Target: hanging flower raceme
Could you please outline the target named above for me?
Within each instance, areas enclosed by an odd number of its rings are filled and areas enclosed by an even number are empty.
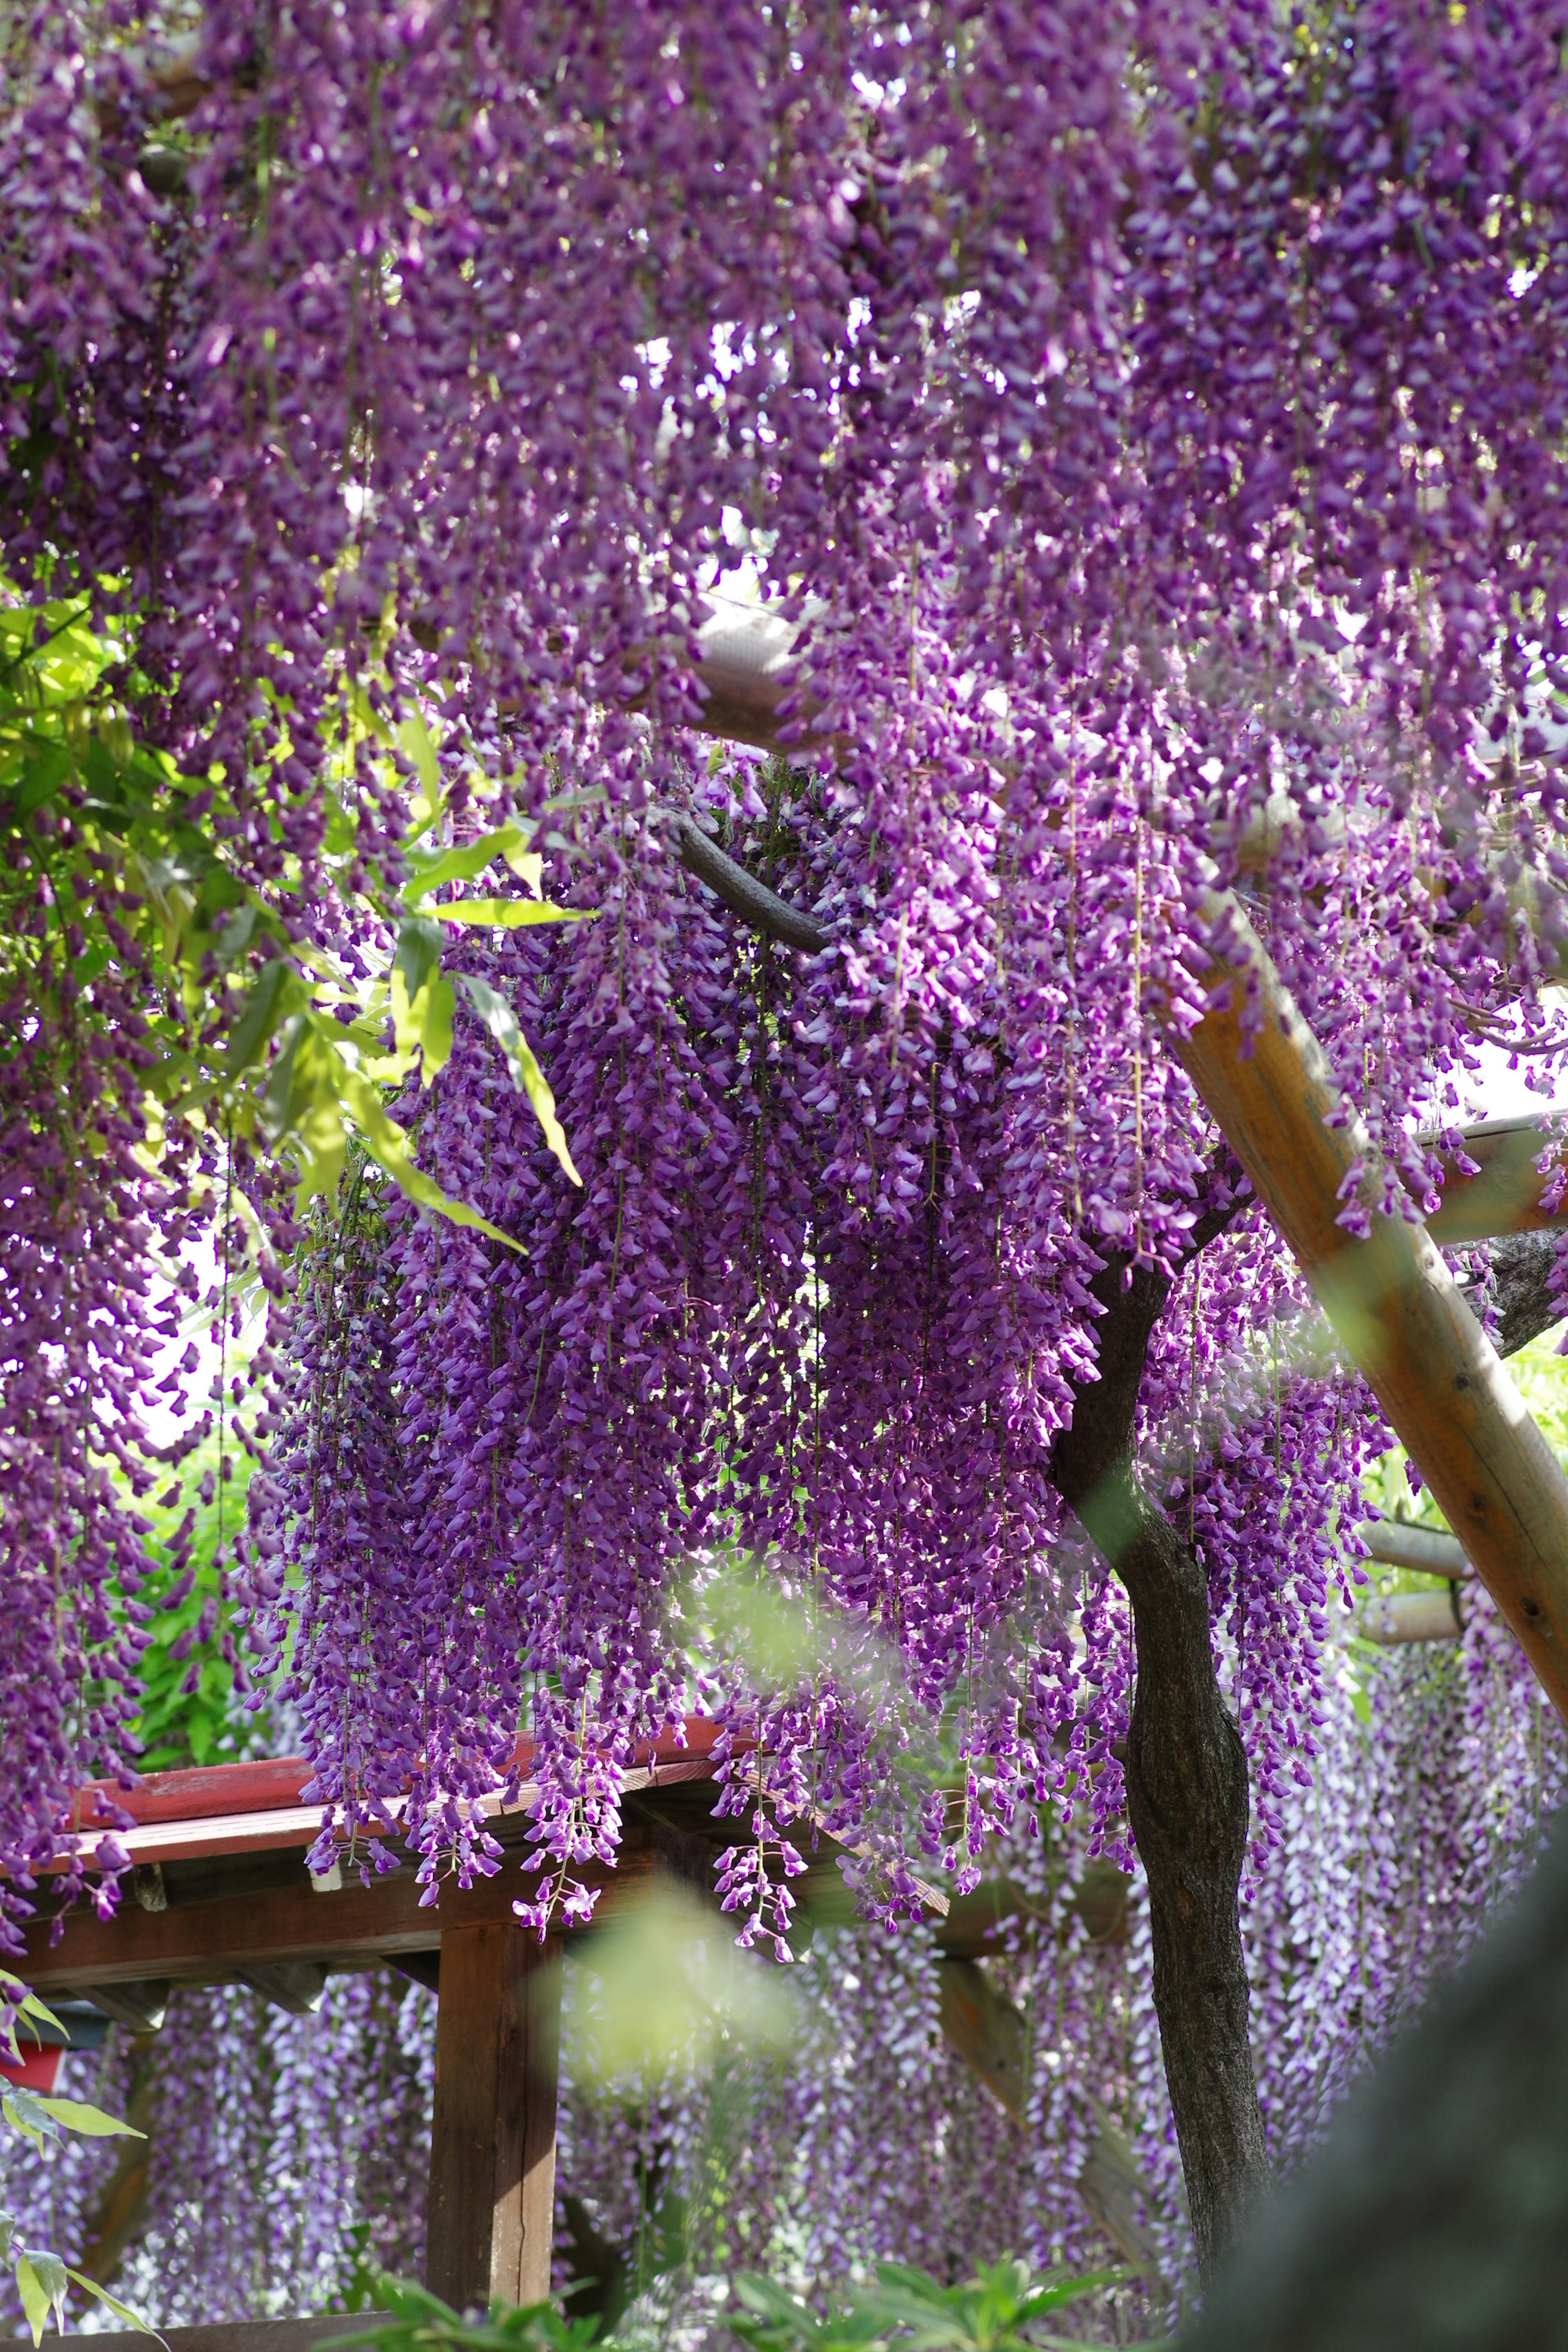
[[[64,564],[97,610],[136,608],[163,731],[193,774],[223,772],[225,839],[295,947],[315,928],[357,973],[395,950],[424,1080],[400,1099],[415,1157],[377,1126],[381,1036],[344,1001],[354,1066],[324,1059],[327,1013],[294,959],[267,1100],[294,1117],[326,1067],[386,1170],[323,1209],[300,1303],[282,1460],[260,1477],[249,1599],[288,1672],[322,1792],[374,1843],[404,1799],[429,1874],[493,1865],[470,1801],[528,1772],[550,1890],[612,1850],[624,1768],[703,1687],[722,1708],[734,1801],[819,1816],[862,1845],[868,1899],[908,1909],[919,1843],[966,1855],[1026,1792],[1092,1799],[1112,1840],[1131,1660],[1121,1603],[1074,1551],[1047,1474],[1101,1320],[1089,1286],[1124,1263],[1194,1286],[1190,1241],[1232,1179],[1165,1042],[1207,1003],[1216,891],[1241,895],[1385,1160],[1342,1211],[1352,1229],[1436,1179],[1408,1114],[1458,1115],[1479,1038],[1525,1034],[1549,1074],[1566,864],[1552,735],[1568,630],[1559,348],[1568,267],[1558,235],[1568,101],[1553,15],[1532,0],[1436,22],[1412,0],[1340,0],[1313,34],[1247,7],[819,9],[799,23],[748,0],[615,11],[211,3],[173,169],[145,170],[159,86],[90,10],[37,25],[0,133],[25,238],[0,257],[10,469],[0,482],[0,541],[17,573]],[[1196,1405],[1173,1324],[1154,1349],[1137,1462],[1202,1545],[1273,1840],[1314,1739],[1323,1617],[1373,1416],[1331,1362],[1255,1389],[1285,1278],[1258,1234],[1214,1276]],[[704,808],[696,638],[705,591],[736,562],[800,637],[775,715],[799,764],[732,800],[729,844],[827,934],[815,954],[738,931],[677,869],[672,814]],[[807,1650],[770,1672],[718,1648],[704,1611],[733,1559],[761,1560],[811,1628]],[[542,1147],[523,1031],[555,1085],[565,1139]],[[546,935],[526,904],[545,876],[583,923]]]

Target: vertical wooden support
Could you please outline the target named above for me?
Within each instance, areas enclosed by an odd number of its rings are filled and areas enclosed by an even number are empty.
[[[509,1921],[445,1930],[441,1943],[426,2279],[430,2289],[458,2310],[496,2300],[524,2305],[542,2301],[549,2294],[552,2237],[562,1945],[553,1936],[542,1947],[533,1934]]]

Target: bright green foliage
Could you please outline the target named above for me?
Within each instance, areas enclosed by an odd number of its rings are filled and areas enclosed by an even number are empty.
[[[57,2330],[64,2333],[66,2298],[71,2283],[96,2298],[127,2325],[142,2333],[155,2334],[134,2311],[48,2250],[26,2247],[15,2236],[15,2216],[0,2210],[0,2262],[10,2264],[36,2347],[52,2313]],[[62,2128],[90,2137],[145,2137],[140,2131],[88,2103],[42,2094],[8,2082],[0,2092],[0,2120],[43,2149],[48,2140],[58,2141]],[[35,2041],[40,2021],[61,2031],[54,2012],[15,1977],[0,1969],[0,2048],[14,2060],[19,2055],[17,2021],[31,2022]]]
[[[963,2285],[946,2286],[919,2269],[889,2263],[877,2266],[877,2284],[830,2305],[822,2318],[775,2281],[743,2272],[733,2284],[744,2309],[731,2312],[728,2324],[751,2352],[1092,2352],[1040,2326],[1042,2319],[1131,2274],[1119,2269],[1084,2274],[1056,2271],[1036,2280],[1026,2262],[1005,2257]],[[382,2312],[323,2345],[323,2352],[353,2346],[385,2352],[584,2352],[596,2341],[597,2320],[563,2318],[551,2302],[513,2308],[493,2305],[486,2321],[461,2316],[418,2284],[382,2276],[373,2289]],[[595,2352],[607,2352],[613,2338],[597,2343]],[[1154,2352],[1152,2344],[1131,2352]]]
[[[590,2318],[566,2318],[548,2301],[526,2306],[493,2305],[486,2320],[463,2316],[419,2284],[382,2274],[374,2288],[381,2309],[353,2328],[323,2341],[321,2352],[337,2352],[337,2347],[360,2346],[379,2347],[379,2352],[438,2352],[438,2347],[452,2347],[455,2352],[586,2352],[596,2336],[597,2322]]]
[[[234,1696],[235,1671],[223,1654],[224,1635],[230,1630],[216,1554],[220,1544],[231,1548],[244,1523],[250,1462],[242,1452],[226,1449],[234,1475],[228,1483],[217,1479],[218,1448],[216,1435],[204,1442],[184,1467],[178,1499],[169,1507],[143,1501],[135,1507],[151,1528],[146,1548],[153,1567],[137,1597],[153,1612],[144,1629],[149,1642],[138,1663],[142,1701],[132,1731],[144,1746],[137,1765],[143,1773],[237,1759],[252,1751],[246,1727],[255,1725],[265,1745],[266,1718],[239,1716]],[[187,1565],[194,1577],[185,1597],[170,1609],[164,1603],[185,1572],[169,1558],[170,1545],[188,1507],[194,1514]],[[213,1479],[211,1501],[201,1500],[203,1484],[209,1472]],[[210,1605],[212,1625],[204,1637],[201,1628]]]
[[[746,2273],[736,2281],[737,2292],[752,2315],[734,2315],[731,2326],[752,2352],[861,2352],[869,2346],[887,2347],[887,2352],[1067,2352],[1077,2341],[1039,2328],[1041,2320],[1130,2275],[1120,2270],[1079,2274],[1057,2270],[1036,2280],[1025,2261],[1005,2257],[964,2284],[948,2286],[917,2268],[888,2262],[877,2266],[875,2285],[855,2293],[821,2320],[775,2283]]]
[[[426,1085],[450,1054],[455,979],[442,971],[443,925],[552,923],[584,919],[537,896],[542,862],[510,822],[457,849],[438,844],[444,815],[435,744],[419,717],[389,726],[357,687],[346,694],[336,780],[344,786],[367,742],[389,776],[395,753],[412,761],[419,778],[396,886],[379,878],[381,841],[365,842],[343,794],[326,785],[325,849],[310,886],[373,918],[391,943],[386,969],[363,982],[310,932],[304,876],[288,856],[277,882],[258,887],[231,846],[247,830],[224,770],[192,777],[135,734],[136,703],[146,691],[129,641],[94,631],[81,598],[0,610],[0,996],[47,994],[43,953],[79,993],[118,960],[117,927],[144,961],[152,1059],[142,1084],[165,1122],[187,1118],[282,1156],[307,1193],[334,1188],[353,1135],[374,1162],[419,1204],[495,1234],[477,1213],[448,1199],[413,1162],[411,1138],[384,1109],[383,1087],[400,1084],[417,1065]],[[507,1003],[485,984],[457,976],[538,1114],[552,1151],[577,1181],[548,1087]],[[431,903],[431,893],[478,877],[499,860],[510,866],[531,895]],[[37,921],[41,877],[52,909],[41,930]]]

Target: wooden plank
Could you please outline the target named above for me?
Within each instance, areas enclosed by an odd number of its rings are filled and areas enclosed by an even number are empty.
[[[1382,1563],[1459,1580],[1475,1575],[1474,1568],[1455,1538],[1444,1531],[1408,1526],[1394,1520],[1363,1521],[1358,1530],[1373,1559]]]
[[[1024,2121],[1028,2088],[1026,2067],[1027,2032],[1026,2019],[1016,2004],[996,1990],[984,1968],[974,1959],[946,1959],[940,1969],[940,2022],[944,2038],[1016,2124]],[[1087,2210],[1132,2267],[1153,2278],[1159,2278],[1158,2249],[1133,2216],[1134,2195],[1151,2196],[1124,2139],[1095,2101],[1098,2128],[1076,2186]]]
[[[451,1879],[443,1882],[437,1904],[423,1907],[414,1870],[407,1867],[374,1878],[368,1889],[351,1873],[336,1893],[317,1892],[300,1867],[298,1886],[271,1886],[205,1901],[171,1902],[163,1911],[150,1913],[129,1902],[110,1920],[101,1920],[84,1904],[65,1913],[58,1942],[51,1944],[48,1919],[30,1922],[21,1974],[41,1991],[79,1990],[129,1979],[163,1979],[186,1982],[234,1977],[247,1966],[315,1960],[340,1967],[363,1965],[405,1953],[428,1951],[451,1928],[512,1920],[512,1902],[533,1890],[536,1880],[507,1867],[463,1890]],[[595,1863],[582,1873],[588,1885],[602,1887],[596,1919],[645,1895],[656,1857],[648,1832],[632,1829],[622,1843],[616,1870]]]
[[[549,2294],[552,2240],[561,1975],[561,1939],[552,1937],[544,1945],[510,1918],[451,1929],[443,1936],[437,2021],[426,2276],[429,2288],[459,2311],[498,2299],[512,2305],[537,2303]]]
[[[1158,2246],[1136,2216],[1135,2206],[1141,2199],[1147,2208],[1154,2202],[1152,2190],[1137,2166],[1131,2146],[1099,2100],[1090,2098],[1097,2128],[1076,2185],[1084,2205],[1131,2267],[1158,2284],[1161,2277]]]
[[[307,1847],[316,1841],[329,1809],[319,1803],[276,1806],[268,1801],[284,1785],[308,1778],[310,1768],[301,1759],[289,1759],[278,1765],[223,1767],[158,1776],[159,1782],[178,1782],[177,1789],[149,1783],[125,1800],[129,1811],[139,1808],[137,1827],[117,1832],[136,1864]],[[626,1770],[622,1786],[626,1794],[713,1779],[713,1767],[707,1755],[677,1755]],[[531,1811],[538,1790],[526,1782],[509,1803],[499,1790],[471,1802],[468,1816],[490,1822],[513,1821]],[[103,1783],[92,1783],[83,1790],[84,1818],[99,1825],[83,1832],[73,1841],[79,1855],[89,1863],[102,1828]],[[385,1801],[393,1821],[401,1821],[406,1800],[396,1796]],[[223,1774],[254,1774],[251,1783],[223,1785]]]
[[[1025,2021],[1017,2007],[994,1989],[980,1963],[973,1959],[946,1959],[939,1971],[941,2028],[947,2041],[993,2094],[1014,2121],[1022,2121],[1027,2087],[1025,2062],[1026,2039]]]
[[[184,1768],[150,1775],[130,1790],[103,1780],[84,1784],[80,1791],[80,1819],[85,1826],[108,1826],[111,1809],[129,1814],[138,1825],[182,1822],[197,1818],[216,1819],[299,1807],[301,1791],[310,1780],[312,1768],[304,1757],[292,1756],[207,1767]]]
[[[363,2318],[341,2313],[295,2319],[215,2323],[163,2328],[159,2335],[171,2352],[308,2352],[363,2323]],[[110,2330],[82,2336],[73,2330],[68,2343],[91,2345],[92,2352],[148,2352],[152,2339],[145,2334]],[[61,2342],[52,2329],[46,2332],[43,2344],[53,2347]]]
[[[1553,1133],[1562,1136],[1563,1122],[1552,1121],[1545,1129],[1538,1118],[1489,1121],[1464,1130],[1467,1157],[1478,1163],[1479,1174],[1463,1174],[1452,1156],[1447,1156],[1440,1207],[1426,1219],[1426,1230],[1441,1246],[1451,1247],[1500,1235],[1533,1230],[1559,1230],[1568,1225],[1568,1193],[1560,1208],[1548,1212],[1541,1206],[1546,1181],[1535,1165]]]
[[[1374,1160],[1358,1119],[1330,1128],[1325,1115],[1343,1109],[1323,1053],[1289,998],[1265,950],[1232,900],[1224,968],[1234,979],[1229,1007],[1209,1012],[1174,1048],[1338,1332],[1561,1714],[1568,1715],[1568,1481],[1422,1225],[1375,1213],[1369,1239],[1359,1242],[1337,1223],[1342,1185],[1354,1161]],[[1249,981],[1259,992],[1265,1024],[1245,1052],[1241,1015]]]

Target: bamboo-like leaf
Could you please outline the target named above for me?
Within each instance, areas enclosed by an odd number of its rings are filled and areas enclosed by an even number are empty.
[[[427,816],[433,816],[439,813],[442,803],[439,772],[435,745],[424,719],[416,710],[398,723],[395,730],[397,746],[411,761],[420,780]],[[416,814],[420,814],[416,801]]]
[[[153,2327],[130,2306],[116,2297],[96,2281],[68,2266],[67,2276],[85,2292],[92,2295],[136,2331],[146,2334],[162,2343],[166,2341]]]
[[[100,2108],[88,2103],[52,2095],[35,2095],[39,2106],[56,2121],[69,2129],[88,2137],[121,2136],[145,2137],[145,2134],[123,2120],[113,2117]]]
[[[542,870],[542,859],[526,850],[526,835],[519,825],[510,824],[488,833],[472,843],[440,853],[427,866],[421,863],[402,893],[405,903],[413,908],[432,890],[448,882],[474,879],[499,857],[525,877],[532,869]]]
[[[573,1161],[565,1135],[556,1112],[552,1093],[506,998],[482,981],[468,973],[458,976],[476,1012],[503,1052],[515,1087],[527,1093],[550,1149],[571,1181],[581,1187],[582,1180]]]
[[[472,1208],[451,1200],[412,1160],[409,1137],[386,1115],[373,1086],[359,1074],[345,1069],[341,1095],[372,1157],[408,1197],[461,1224],[481,1231],[510,1247],[520,1248],[520,1244]]]
[[[427,1087],[450,1057],[456,1000],[452,981],[443,973],[433,973],[421,995],[419,1034],[422,1056],[422,1080]]]
[[[286,959],[279,956],[269,961],[258,977],[229,1036],[225,1074],[233,1080],[258,1064],[267,1045],[298,996],[303,995],[302,984]]]
[[[42,2020],[64,2035],[65,2030],[53,2011],[19,1979],[4,1969],[0,1969],[0,2001],[13,2008],[16,2015],[30,2020]],[[16,2054],[17,2046],[14,2033],[8,2047],[13,2057]],[[33,2038],[36,2043],[41,2040],[35,2028]]]
[[[410,1005],[419,993],[432,971],[439,968],[443,943],[438,925],[426,917],[408,917],[400,925],[394,968],[402,977]]]
[[[471,927],[516,928],[559,922],[573,922],[593,919],[598,909],[564,908],[552,901],[536,898],[479,898],[443,902],[431,911],[442,920]]]
[[[16,2282],[35,2347],[39,2346],[51,2308],[57,2314],[57,2323],[63,2333],[64,2319],[63,2304],[67,2283],[65,2266],[58,2257],[45,2252],[19,2252],[15,2262]]]

